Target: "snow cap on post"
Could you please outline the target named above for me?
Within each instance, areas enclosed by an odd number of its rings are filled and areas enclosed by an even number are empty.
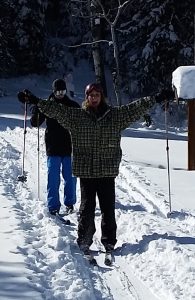
[[[172,85],[174,89],[178,100],[195,100],[195,66],[179,66],[172,74]]]

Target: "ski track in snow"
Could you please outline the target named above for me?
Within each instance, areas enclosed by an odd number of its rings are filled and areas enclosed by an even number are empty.
[[[77,214],[73,213],[70,217],[72,225],[66,226],[48,216],[46,205],[46,163],[44,141],[41,137],[40,155],[41,167],[41,200],[37,201],[37,134],[36,129],[27,129],[26,142],[25,171],[27,171],[27,183],[17,182],[17,178],[21,173],[23,142],[23,130],[17,127],[12,130],[8,128],[6,132],[1,131],[0,150],[2,161],[0,179],[0,184],[4,186],[5,193],[12,204],[20,223],[17,231],[24,230],[25,234],[25,245],[18,245],[18,251],[24,255],[29,268],[34,271],[34,275],[30,279],[35,289],[41,292],[44,299],[50,299],[107,300],[115,300],[123,298],[125,300],[142,300],[146,290],[151,300],[164,299],[182,299],[178,297],[183,294],[183,299],[188,299],[188,291],[182,288],[182,283],[186,280],[193,282],[192,277],[194,277],[193,270],[187,270],[186,274],[175,275],[169,268],[168,263],[172,256],[176,257],[178,261],[176,268],[181,264],[185,264],[185,260],[191,260],[195,263],[194,239],[190,244],[190,235],[193,239],[195,229],[186,236],[186,229],[189,223],[195,225],[195,216],[182,212],[168,219],[167,214],[169,210],[169,205],[163,192],[158,191],[158,187],[152,187],[156,194],[151,194],[150,189],[152,184],[145,176],[141,167],[132,163],[126,164],[122,162],[119,175],[116,180],[116,216],[118,229],[117,234],[118,238],[113,265],[109,268],[103,264],[104,256],[100,242],[100,212],[97,204],[96,221],[96,232],[92,248],[96,256],[98,267],[89,266],[87,261],[83,257],[76,244],[77,228]],[[169,293],[169,284],[175,287],[175,295]],[[154,281],[156,277],[161,277],[161,286]],[[43,136],[45,130],[41,129],[39,135]],[[78,194],[77,210],[79,205],[79,189]],[[159,255],[162,259],[159,265]],[[145,276],[147,268],[147,277]]]

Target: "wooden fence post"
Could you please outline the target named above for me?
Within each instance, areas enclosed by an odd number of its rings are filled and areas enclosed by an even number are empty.
[[[188,101],[188,170],[195,170],[195,99]]]

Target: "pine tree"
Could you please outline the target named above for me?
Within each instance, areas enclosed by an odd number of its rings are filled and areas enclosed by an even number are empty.
[[[47,5],[46,1],[41,1],[37,0],[31,1],[19,1],[13,1],[14,12],[14,16],[13,23],[15,30],[15,40],[14,44],[15,54],[16,60],[18,64],[18,70],[22,73],[37,72],[35,73],[43,72],[45,68],[44,45],[45,39],[44,41],[45,35],[44,31],[45,25],[45,8]]]
[[[12,47],[13,34],[13,30],[12,21],[13,11],[9,4],[9,1],[1,1],[0,4],[0,76],[2,77],[6,77],[14,73],[14,70],[16,70],[16,64],[14,56],[14,51]]]
[[[134,94],[147,93],[153,90],[157,87],[170,85],[172,73],[179,65],[188,65],[193,63],[193,12],[192,1],[190,0],[184,2],[175,0],[169,1],[160,0],[156,1],[140,1],[132,3],[128,8],[120,25],[120,43],[122,46],[121,53],[121,57],[123,61],[124,69],[125,74],[129,73],[126,78],[123,84],[127,86],[128,82],[132,82],[129,86],[129,93]]]

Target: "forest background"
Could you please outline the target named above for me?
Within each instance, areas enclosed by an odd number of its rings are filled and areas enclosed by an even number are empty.
[[[45,74],[57,72],[60,76],[77,66],[81,60],[85,59],[91,66],[95,73],[98,81],[103,84],[105,92],[107,94],[107,86],[105,76],[105,70],[109,71],[112,76],[115,90],[131,98],[154,92],[157,88],[170,86],[172,73],[180,65],[193,65],[195,60],[194,47],[194,26],[195,20],[193,0],[180,1],[174,0],[158,0],[154,1],[148,0],[112,0],[108,1],[92,0],[73,1],[55,0],[32,0],[1,0],[0,8],[0,78],[6,78],[33,73],[40,74]],[[119,104],[121,104],[119,96]]]

